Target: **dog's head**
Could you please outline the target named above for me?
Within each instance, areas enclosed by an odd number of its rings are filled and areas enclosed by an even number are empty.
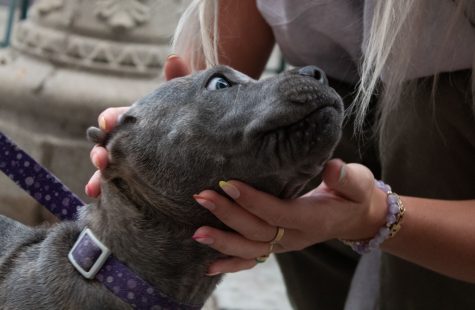
[[[206,189],[218,190],[218,181],[235,179],[243,181],[261,190],[283,198],[295,197],[307,183],[321,172],[324,164],[330,157],[340,137],[343,113],[341,100],[334,90],[328,86],[324,74],[315,67],[306,67],[292,70],[264,80],[257,81],[228,67],[220,66],[188,76],[171,80],[135,103],[121,119],[120,124],[105,140],[110,153],[110,163],[104,174],[105,179],[116,185],[122,193],[138,205],[150,205],[162,213],[200,225],[210,219],[209,215],[193,201],[192,195]],[[89,137],[100,143],[97,129],[89,129]]]

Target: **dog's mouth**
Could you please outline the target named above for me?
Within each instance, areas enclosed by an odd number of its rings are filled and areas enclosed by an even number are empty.
[[[266,130],[261,137],[259,153],[264,152],[275,157],[280,168],[288,165],[302,164],[305,159],[314,157],[314,154],[322,155],[327,152],[330,153],[339,138],[341,122],[341,109],[339,103],[335,102],[319,106],[302,117],[292,123],[283,125]],[[315,165],[323,164],[327,157],[323,156],[322,162],[314,162]]]

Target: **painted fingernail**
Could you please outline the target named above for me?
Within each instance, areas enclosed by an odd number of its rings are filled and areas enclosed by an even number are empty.
[[[340,182],[345,178],[346,174],[346,166],[344,163],[341,168],[339,174],[338,182]]]
[[[192,239],[193,238],[196,241],[202,244],[209,245],[214,243],[214,239],[206,235],[193,235]]]
[[[220,272],[210,272],[212,273],[207,273],[206,276],[214,276],[219,275],[222,273]]]
[[[104,130],[105,132],[107,128],[107,124],[104,116],[100,116],[99,121],[99,125],[100,129]]]
[[[167,60],[171,60],[170,59],[178,57],[176,54],[171,54],[167,56]]]
[[[219,185],[224,192],[232,198],[235,199],[239,198],[240,194],[239,190],[233,185],[230,183],[225,181],[221,181],[220,180]]]
[[[212,210],[216,208],[215,204],[211,201],[201,196],[197,195],[193,195],[193,197],[197,203],[198,203],[202,206],[209,210]]]

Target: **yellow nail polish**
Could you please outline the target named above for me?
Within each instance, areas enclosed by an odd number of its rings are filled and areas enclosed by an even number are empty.
[[[100,129],[104,130],[105,132],[106,130],[107,124],[105,119],[104,116],[101,116],[99,119],[99,125]]]
[[[232,198],[235,199],[239,198],[240,194],[239,190],[232,184],[228,182],[224,181],[221,181],[220,180],[219,185],[224,192]]]

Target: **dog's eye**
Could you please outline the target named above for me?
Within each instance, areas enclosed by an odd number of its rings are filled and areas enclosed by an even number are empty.
[[[227,79],[221,76],[215,76],[211,78],[210,79],[207,83],[206,88],[209,90],[217,90],[231,87],[233,85]]]

